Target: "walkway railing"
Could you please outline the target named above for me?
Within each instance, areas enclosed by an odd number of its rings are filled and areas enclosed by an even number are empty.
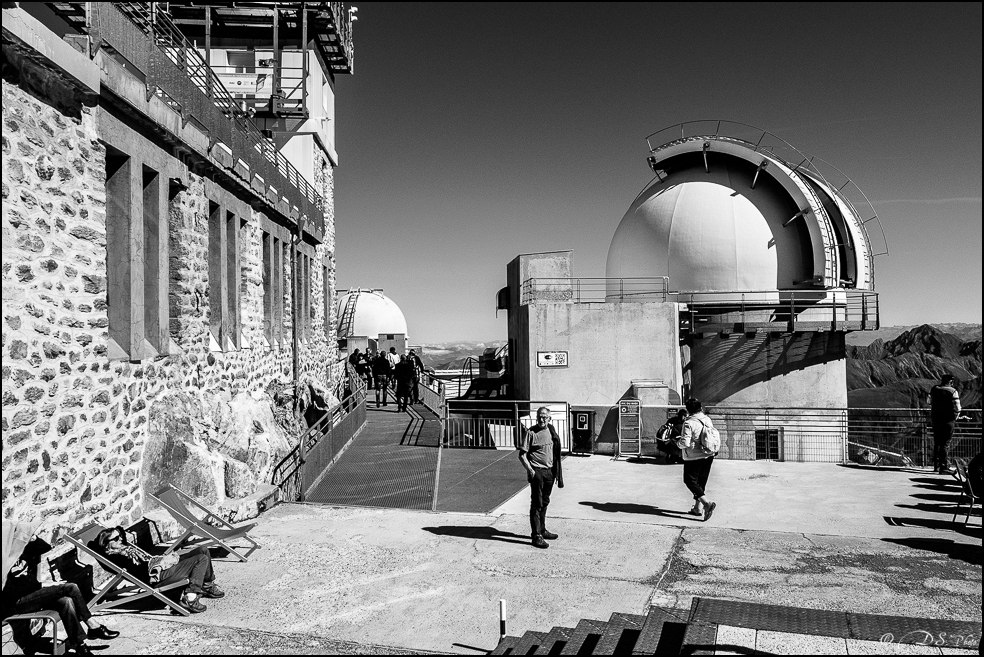
[[[324,199],[251,120],[245,103],[231,95],[202,54],[184,35],[158,3],[150,2],[89,3],[91,32],[95,43],[106,42],[143,76],[149,94],[157,93],[186,120],[193,119],[215,140],[221,141],[231,149],[234,163],[238,157],[248,164],[251,173],[259,174],[265,183],[273,186],[297,205],[300,215],[306,215],[320,237],[324,231],[323,207]]]
[[[444,413],[445,399],[445,383],[428,373],[424,372],[421,375],[417,385],[418,396],[425,406],[433,412],[439,417],[443,417]]]
[[[281,501],[296,501],[303,500],[308,491],[315,485],[320,477],[334,461],[339,453],[364,426],[366,421],[365,388],[359,385],[354,393],[325,415],[305,432],[294,449],[274,468],[271,483],[279,488]],[[303,444],[305,449],[303,455],[299,447]]]
[[[576,303],[666,301],[668,300],[668,277],[639,277],[637,278],[530,278],[522,283],[521,296],[521,304],[534,304],[538,302],[569,302]]]
[[[509,449],[514,448],[520,432],[535,424],[537,409],[543,405],[551,410],[552,422],[561,439],[563,450],[570,450],[571,444],[569,406],[567,402],[556,401],[505,400],[491,399],[471,399],[467,400],[447,400],[444,418],[444,447],[500,448]]]

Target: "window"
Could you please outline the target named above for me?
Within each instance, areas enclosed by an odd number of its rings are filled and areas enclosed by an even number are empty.
[[[239,221],[237,216],[217,203],[209,201],[209,325],[212,336],[222,351],[237,349],[239,342],[239,292],[240,272],[238,243],[239,239]]]
[[[110,345],[108,357],[141,360],[166,352],[169,341],[167,321],[168,303],[166,291],[162,286],[168,284],[166,224],[160,224],[166,213],[166,189],[159,171],[141,164],[125,153],[107,144],[106,149],[106,168],[107,296]]]

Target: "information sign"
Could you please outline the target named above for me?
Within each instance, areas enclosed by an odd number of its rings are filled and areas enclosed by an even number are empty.
[[[537,351],[537,366],[541,368],[568,367],[568,351]]]
[[[641,455],[641,404],[639,400],[628,399],[619,401],[618,448],[618,455]]]

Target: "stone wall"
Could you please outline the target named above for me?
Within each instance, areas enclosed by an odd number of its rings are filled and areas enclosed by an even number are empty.
[[[262,215],[254,209],[244,213],[240,241],[240,284],[241,348],[225,352],[209,350],[208,216],[211,182],[190,172],[186,187],[170,199],[167,220],[169,235],[168,324],[173,344],[167,355],[136,362],[108,359],[105,149],[99,139],[103,108],[81,108],[76,119],[4,79],[3,83],[2,340],[3,519],[41,520],[43,536],[59,528],[78,528],[91,520],[126,524],[140,517],[151,505],[148,493],[167,480],[236,517],[257,511],[242,504],[268,481],[273,467],[297,440],[289,411],[292,399],[291,278],[289,262],[284,263],[285,340],[270,346],[263,335]],[[327,195],[326,242],[318,247],[311,285],[312,328],[299,353],[302,380],[331,390],[337,375],[333,317],[334,269],[333,183],[330,163],[318,181]],[[322,262],[329,263],[328,282],[324,284]],[[325,317],[324,293],[329,294],[329,317]]]

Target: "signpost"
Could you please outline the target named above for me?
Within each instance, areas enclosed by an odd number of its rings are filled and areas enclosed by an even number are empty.
[[[618,450],[616,456],[641,455],[641,401],[634,399],[624,399],[619,401],[618,432]]]

